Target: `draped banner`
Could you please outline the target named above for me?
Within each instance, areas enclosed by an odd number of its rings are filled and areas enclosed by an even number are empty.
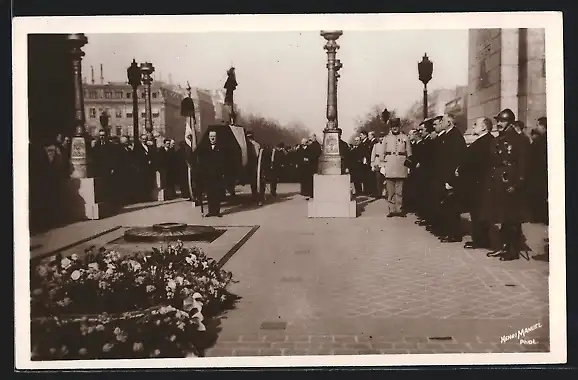
[[[247,143],[245,135],[245,132],[243,127],[235,126],[230,126],[230,128],[234,135],[241,149],[242,157],[242,161],[243,167],[246,167],[248,163],[248,156]]]

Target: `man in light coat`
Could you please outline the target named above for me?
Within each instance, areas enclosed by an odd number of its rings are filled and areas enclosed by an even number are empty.
[[[404,217],[406,216],[402,209],[402,198],[404,181],[408,175],[408,169],[405,165],[406,158],[411,156],[411,145],[408,136],[401,132],[401,123],[399,118],[395,118],[390,121],[390,132],[384,139],[384,163],[386,190],[389,207],[389,212],[388,217],[399,216]]]

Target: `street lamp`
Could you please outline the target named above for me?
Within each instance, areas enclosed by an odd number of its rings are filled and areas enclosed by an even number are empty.
[[[424,121],[428,116],[428,111],[427,86],[428,82],[432,79],[433,69],[433,62],[428,59],[427,54],[424,54],[422,61],[418,63],[418,67],[419,79],[424,85],[423,96],[423,115]]]
[[[151,84],[153,80],[150,75],[155,71],[153,64],[148,62],[140,64],[140,69],[142,73],[142,80],[144,84],[145,108],[145,130],[150,134],[153,130],[152,121],[151,98]]]
[[[139,114],[138,105],[138,94],[137,92],[138,88],[141,84],[142,72],[134,58],[130,66],[127,70],[128,83],[131,85],[132,89],[133,115],[133,140],[137,141],[139,135],[138,112]]]

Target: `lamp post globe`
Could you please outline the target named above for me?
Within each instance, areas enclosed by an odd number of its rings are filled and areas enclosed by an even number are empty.
[[[138,109],[138,94],[137,89],[142,83],[142,73],[140,68],[138,64],[134,58],[132,62],[127,69],[127,74],[128,82],[132,88],[133,112],[133,138],[135,142],[138,138],[139,134]]]
[[[424,121],[428,116],[428,111],[427,86],[428,82],[432,79],[433,69],[433,63],[425,53],[421,62],[418,63],[418,70],[419,80],[423,83],[424,87],[423,92],[423,115]]]
[[[133,88],[137,87],[141,85],[141,79],[142,75],[141,70],[138,64],[134,58],[131,64],[127,69],[127,74],[128,82]]]

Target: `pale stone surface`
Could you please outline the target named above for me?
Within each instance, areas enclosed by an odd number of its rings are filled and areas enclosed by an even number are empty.
[[[356,202],[351,199],[351,187],[349,174],[339,175],[320,175],[316,174],[314,177],[314,198],[308,202],[308,217],[312,218],[329,217],[345,217],[352,218],[356,217]]]
[[[65,199],[68,201],[66,206],[70,217],[75,220],[81,220],[86,219],[93,220],[102,218],[110,215],[115,212],[115,207],[107,202],[107,188],[106,181],[101,178],[71,178],[66,181],[65,191],[67,195]]]
[[[537,118],[546,115],[545,75],[544,77],[545,38],[544,29],[513,29],[470,29],[469,44],[468,125],[468,131],[472,126],[475,120],[480,117],[492,117],[505,107],[513,110],[518,119],[531,126],[535,125]],[[480,78],[483,72],[486,81],[485,86],[480,86]]]

